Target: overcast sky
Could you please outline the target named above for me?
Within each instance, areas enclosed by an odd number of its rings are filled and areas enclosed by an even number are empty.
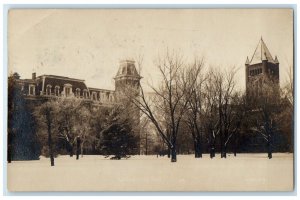
[[[277,56],[280,63],[280,82],[284,82],[289,65],[293,65],[293,14],[291,9],[239,9],[231,10],[227,9],[169,10],[131,10],[127,9],[111,10],[100,9],[88,10],[9,10],[8,37],[9,72],[16,71],[24,78],[31,78],[31,72],[37,72],[37,75],[48,74],[67,76],[86,80],[87,87],[94,87],[106,89],[114,89],[113,77],[117,74],[119,59],[136,58],[139,54],[144,56],[143,70],[141,75],[144,77],[143,82],[147,82],[151,78],[155,82],[160,79],[153,61],[168,48],[181,52],[187,60],[196,55],[205,59],[207,67],[212,66],[222,68],[228,68],[234,66],[238,67],[237,80],[240,89],[245,88],[245,68],[244,64],[247,56],[251,57],[259,41],[262,36],[273,57]]]

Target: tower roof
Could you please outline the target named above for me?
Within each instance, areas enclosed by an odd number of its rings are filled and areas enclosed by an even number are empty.
[[[117,73],[115,78],[123,77],[126,76],[138,78],[141,78],[139,74],[136,69],[135,65],[135,61],[131,60],[121,60],[120,63],[119,69]]]
[[[251,59],[250,64],[251,65],[255,64],[260,63],[265,60],[272,63],[276,63],[271,54],[262,38],[261,38],[259,42]]]

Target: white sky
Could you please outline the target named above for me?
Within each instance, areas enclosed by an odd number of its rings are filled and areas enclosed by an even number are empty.
[[[286,75],[289,65],[293,66],[293,14],[291,9],[238,9],[232,10],[228,9],[168,10],[123,9],[63,10],[13,10],[9,11],[8,36],[9,72],[16,71],[24,78],[31,78],[31,73],[36,71],[37,75],[50,74],[73,77],[86,80],[87,86],[108,89],[114,89],[114,83],[113,78],[117,72],[119,59],[134,58],[140,54],[144,55],[144,61],[142,75],[144,84],[150,77],[155,82],[159,80],[157,71],[153,62],[158,54],[163,54],[166,48],[178,50],[189,60],[195,55],[199,57],[204,57],[207,65],[223,68],[228,68],[234,66],[238,67],[237,81],[241,90],[245,87],[245,68],[244,64],[247,56],[251,57],[259,41],[262,36],[273,57],[277,56],[280,63],[280,80],[282,84],[286,79]]]

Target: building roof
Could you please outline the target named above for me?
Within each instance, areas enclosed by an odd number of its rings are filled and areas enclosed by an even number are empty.
[[[131,60],[123,60],[119,62],[121,63],[120,64],[119,69],[115,78],[117,78],[127,76],[139,78],[141,78],[136,69],[135,65],[135,61]]]
[[[72,90],[75,94],[75,92],[78,87],[81,91],[82,94],[84,89],[88,89],[84,82],[84,80],[79,79],[75,79],[67,77],[50,75],[43,75],[38,77],[37,77],[39,88],[39,90],[42,90],[42,86],[44,85],[44,92],[46,89],[47,85],[51,85],[52,87],[52,89],[56,87],[54,86],[59,86],[60,90],[61,91],[62,91],[65,84],[69,84],[72,85]],[[43,80],[44,77],[44,84],[42,84]]]
[[[276,62],[273,58],[270,52],[262,38],[261,38],[259,42],[251,59],[249,63],[251,65],[255,64],[260,63],[265,60],[272,63],[276,63]]]

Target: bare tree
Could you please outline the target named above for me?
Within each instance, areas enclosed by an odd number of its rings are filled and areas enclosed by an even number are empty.
[[[188,105],[186,94],[187,93],[191,96],[190,87],[197,81],[187,79],[186,70],[187,65],[183,63],[183,58],[179,54],[167,52],[165,57],[158,59],[157,67],[162,77],[161,85],[158,87],[150,86],[154,94],[151,98],[146,97],[143,89],[140,84],[138,97],[132,98],[132,103],[149,118],[166,144],[171,149],[171,162],[176,162],[177,160],[176,146],[177,136],[180,124],[185,111]],[[131,94],[133,92],[127,92],[127,94]],[[195,72],[199,74],[200,70]],[[168,132],[170,133],[170,137],[168,137]]]
[[[75,117],[76,122],[74,125],[74,129],[75,129],[77,133],[76,142],[77,148],[76,146],[77,158],[79,153],[81,153],[81,157],[83,157],[84,146],[88,140],[94,139],[97,137],[92,137],[91,124],[91,114],[90,110],[86,107],[84,106],[80,106],[78,109],[77,113],[78,113]]]
[[[229,141],[233,134],[229,131],[232,129],[234,117],[234,109],[233,109],[235,105],[232,104],[232,99],[235,87],[235,83],[234,79],[236,71],[234,68],[233,68],[228,71],[223,72],[219,72],[215,74],[215,82],[217,90],[218,105],[219,125],[220,140],[221,148],[221,158],[226,158],[227,150],[227,146]]]
[[[217,90],[216,85],[214,82],[215,77],[214,73],[215,73],[213,69],[212,69],[207,73],[206,80],[204,87],[203,100],[203,112],[204,118],[205,128],[208,134],[207,135],[207,140],[209,144],[210,150],[210,156],[211,158],[215,157],[216,145],[216,138],[220,131],[218,128],[219,120],[217,113],[218,113],[217,106],[218,101],[217,96]]]
[[[191,80],[191,81],[195,80],[195,82],[191,84],[190,93],[185,93],[186,100],[188,103],[186,115],[187,115],[187,119],[186,121],[190,129],[194,142],[195,159],[196,158],[201,158],[202,156],[202,132],[201,127],[202,129],[202,123],[201,119],[203,102],[203,92],[202,90],[204,86],[205,77],[203,73],[203,60],[201,60],[195,59],[194,63],[192,64],[188,70],[187,75],[187,80]]]

